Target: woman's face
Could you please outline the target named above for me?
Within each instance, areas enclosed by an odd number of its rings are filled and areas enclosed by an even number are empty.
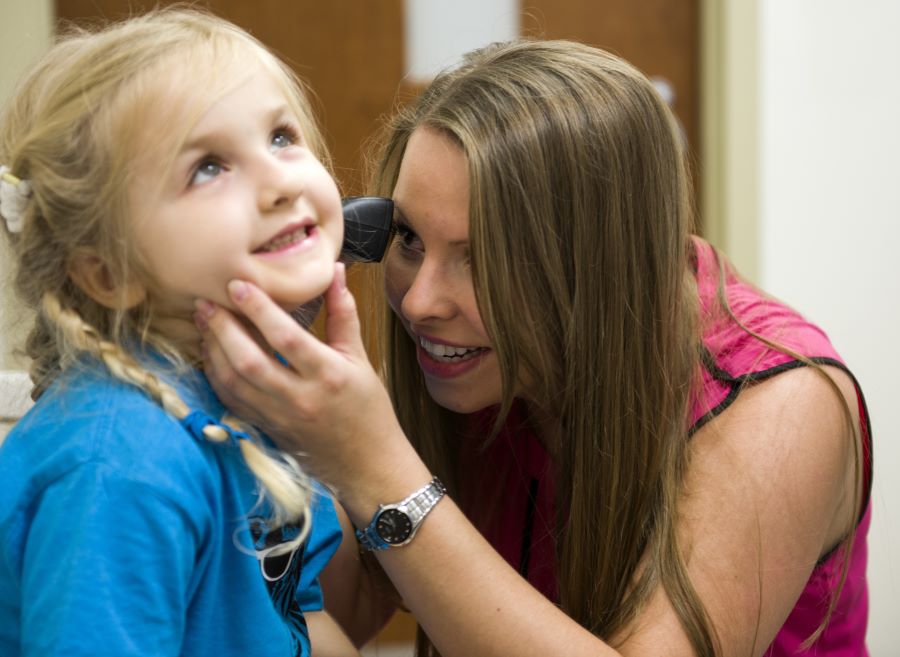
[[[386,292],[392,308],[416,346],[418,361],[430,395],[441,406],[458,413],[471,413],[499,403],[501,399],[501,381],[498,362],[478,309],[473,286],[469,256],[469,188],[466,156],[450,138],[429,128],[420,127],[412,134],[406,149],[393,195],[398,233],[386,256]]]

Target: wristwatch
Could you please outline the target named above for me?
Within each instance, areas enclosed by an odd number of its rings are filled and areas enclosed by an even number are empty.
[[[403,500],[394,504],[380,505],[368,526],[363,529],[356,529],[356,535],[363,549],[378,551],[401,546],[411,542],[425,518],[445,494],[446,489],[436,476],[432,481]]]

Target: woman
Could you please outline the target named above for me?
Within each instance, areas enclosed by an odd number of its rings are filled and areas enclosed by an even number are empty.
[[[327,345],[301,332],[252,285],[232,283],[233,301],[292,368],[281,366],[256,345],[232,314],[202,302],[197,321],[206,328],[209,373],[225,402],[257,417],[286,448],[305,454],[313,473],[333,485],[365,549],[376,549],[378,564],[441,655],[712,655],[865,654],[865,539],[870,471],[868,425],[860,391],[823,333],[797,313],[741,281],[708,244],[691,235],[691,193],[674,119],[646,79],[624,61],[575,43],[526,41],[485,48],[434,81],[415,105],[392,121],[376,174],[376,191],[395,199],[397,232],[384,266],[388,313],[385,373],[394,411],[363,353],[353,299],[339,281],[328,292]],[[375,569],[360,568],[355,541],[347,539],[327,587],[331,609],[357,641],[365,639],[391,610]],[[422,508],[374,515],[380,506],[411,498]],[[451,493],[444,500],[439,483],[423,488],[436,474]]]

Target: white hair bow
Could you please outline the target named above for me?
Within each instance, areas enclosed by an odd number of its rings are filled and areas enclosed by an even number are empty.
[[[6,165],[0,165],[0,215],[5,219],[8,230],[12,233],[18,233],[22,230],[24,210],[31,194],[31,187],[29,183],[14,176]]]

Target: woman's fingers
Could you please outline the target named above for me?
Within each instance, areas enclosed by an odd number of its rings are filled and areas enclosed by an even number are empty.
[[[361,330],[355,300],[346,285],[346,269],[344,263],[336,263],[334,279],[325,296],[327,314],[325,323],[326,335],[329,345],[341,352],[353,355],[365,355],[365,351],[361,336]]]
[[[258,288],[249,283],[234,281],[228,285],[235,311],[207,305],[204,335],[209,378],[223,402],[237,415],[260,427],[287,453],[302,453],[305,466],[322,480],[340,487],[359,477],[362,470],[381,468],[380,460],[387,458],[386,442],[395,437],[394,451],[409,447],[396,420],[385,388],[369,361],[360,337],[355,302],[345,285],[343,267],[338,267],[334,282],[325,295],[329,315],[326,322],[327,342],[320,342]],[[273,348],[291,367],[285,366],[270,355]],[[377,442],[368,441],[369,434],[380,436]]]
[[[236,307],[259,332],[268,345],[283,358],[302,376],[314,373],[324,366],[328,356],[327,351],[319,341],[301,326],[269,297],[253,284],[242,281],[231,281],[228,286],[229,295]],[[265,362],[259,358],[259,348],[245,355],[236,343],[223,343],[223,347],[231,356],[232,364],[242,376],[257,379],[265,370]],[[210,328],[213,328],[214,317],[210,322]],[[267,356],[266,360],[272,360]]]
[[[246,327],[226,309],[211,305],[207,302],[199,302],[196,321],[204,336],[204,367],[209,379],[220,398],[235,413],[244,417],[253,416],[256,405],[269,396],[259,385],[272,385],[285,368],[275,363]]]

